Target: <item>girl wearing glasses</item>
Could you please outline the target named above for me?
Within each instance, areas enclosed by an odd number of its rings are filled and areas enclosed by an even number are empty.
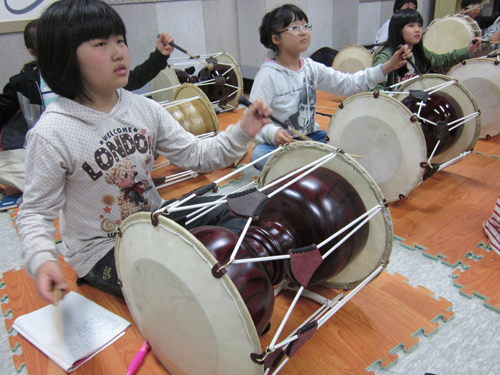
[[[405,65],[410,56],[404,46],[388,61],[376,67],[367,69],[352,75],[343,73],[307,58],[302,58],[301,53],[307,51],[310,42],[312,26],[309,22],[306,14],[295,5],[286,4],[266,14],[259,29],[261,43],[270,50],[270,59],[262,65],[255,78],[250,97],[251,102],[260,97],[271,106],[275,117],[287,125],[286,129],[273,123],[266,125],[254,140],[252,160],[264,156],[280,145],[291,142],[293,136],[288,132],[293,129],[319,142],[325,142],[326,131],[319,131],[319,126],[315,121],[316,89],[343,96],[347,96],[366,91],[385,80],[388,73]],[[262,170],[266,159],[254,165],[257,169]]]

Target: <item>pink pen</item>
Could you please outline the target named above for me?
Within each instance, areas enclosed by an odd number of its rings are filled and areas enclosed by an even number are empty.
[[[133,375],[136,371],[142,362],[147,352],[149,351],[150,347],[146,340],[143,344],[143,345],[134,357],[131,363],[128,368],[126,375]]]

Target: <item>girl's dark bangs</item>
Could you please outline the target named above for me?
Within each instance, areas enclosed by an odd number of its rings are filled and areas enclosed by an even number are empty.
[[[85,19],[81,19],[72,25],[77,28],[76,34],[79,36],[79,40],[77,41],[77,45],[90,40],[97,39],[106,39],[113,35],[121,35],[125,38],[125,27],[121,19],[118,14],[107,9],[99,9],[99,13],[90,15]]]
[[[411,15],[406,23],[406,24],[413,23],[418,23],[423,24],[423,19],[419,12],[414,12],[416,13]]]
[[[283,27],[285,27],[293,22],[298,21],[306,20],[307,23],[307,17],[303,11],[294,11],[290,9],[284,9],[282,10],[284,14],[282,18],[283,22],[282,28]]]

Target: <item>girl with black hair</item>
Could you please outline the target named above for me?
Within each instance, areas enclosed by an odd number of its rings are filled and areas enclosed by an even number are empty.
[[[36,39],[38,20],[33,20],[26,25],[24,32],[24,39],[26,47],[34,60],[25,64],[20,73],[11,77],[0,95],[0,117],[1,143],[0,162],[0,183],[7,185],[6,194],[12,194],[24,191],[25,179],[25,172],[24,163],[26,142],[25,138],[28,130],[34,127],[47,106],[59,96],[53,92],[40,74],[37,61]],[[130,71],[128,82],[124,89],[129,90],[135,90],[141,88],[158,75],[160,71],[167,67],[167,60],[174,47],[169,45],[174,39],[167,33],[163,33],[156,39],[156,50],[152,52],[147,60]]]
[[[443,54],[438,54],[428,51],[423,45],[422,41],[423,31],[422,29],[423,19],[419,12],[411,9],[405,9],[396,13],[392,16],[389,28],[389,38],[384,47],[374,58],[372,66],[376,66],[389,60],[393,55],[403,44],[412,54],[411,58],[420,73],[424,74],[432,71],[437,72],[447,69],[471,57],[479,47],[481,45],[480,38],[475,38],[478,42],[475,44],[471,42],[467,47]],[[411,64],[405,64],[405,65],[390,73],[386,81],[378,84],[372,91],[381,90],[392,90],[390,86],[397,84],[415,76],[417,74]]]
[[[395,0],[393,7],[393,14],[401,10],[410,8],[416,10],[418,7],[418,0]],[[389,30],[390,18],[382,25],[377,34],[374,44],[378,45],[388,40],[388,34]]]
[[[395,55],[377,67],[369,68],[351,75],[340,72],[308,58],[302,58],[301,53],[307,51],[310,42],[312,26],[309,22],[306,14],[295,5],[287,4],[273,10],[265,15],[259,29],[261,43],[270,50],[270,59],[262,65],[255,78],[250,95],[250,101],[260,97],[272,107],[275,117],[288,126],[286,129],[278,124],[267,124],[254,140],[252,161],[267,154],[280,145],[289,143],[293,137],[287,131],[292,128],[319,142],[325,142],[326,132],[319,130],[319,126],[315,121],[316,89],[344,96],[348,96],[368,90],[385,79],[386,74],[406,64],[406,57],[408,53],[403,46]],[[261,170],[266,160],[265,159],[254,166]]]
[[[258,133],[272,111],[261,100],[256,100],[237,125],[232,125],[215,137],[202,140],[189,133],[162,107],[154,101],[124,90],[130,70],[130,60],[123,21],[112,7],[100,0],[61,0],[50,5],[39,20],[36,45],[38,63],[41,73],[54,92],[60,96],[47,108],[36,125],[27,135],[28,145],[26,155],[26,187],[18,218],[19,230],[26,270],[36,281],[39,293],[49,302],[54,302],[54,285],[67,290],[67,284],[58,263],[58,252],[53,240],[55,232],[54,219],[60,216],[61,234],[66,249],[65,260],[77,273],[80,278],[111,293],[121,294],[114,258],[114,238],[117,233],[117,227],[127,216],[140,211],[156,211],[163,202],[150,177],[156,152],[183,168],[207,172],[226,166],[242,157],[248,148],[250,139]],[[212,216],[206,220],[217,220],[226,218]]]

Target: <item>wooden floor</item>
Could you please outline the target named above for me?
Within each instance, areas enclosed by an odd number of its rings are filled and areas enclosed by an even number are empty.
[[[464,293],[473,293],[492,298],[486,302],[494,309],[500,309],[500,298],[498,294],[500,258],[486,248],[486,239],[480,225],[490,216],[500,190],[500,139],[494,138],[488,141],[480,141],[473,153],[460,162],[436,174],[419,186],[404,200],[389,204],[394,224],[394,232],[409,247],[418,246],[429,256],[450,264],[463,263],[468,269],[457,276],[455,282],[463,287]],[[324,326],[312,338],[283,369],[283,374],[364,374],[369,366],[379,360],[384,368],[397,358],[390,351],[403,342],[406,350],[414,346],[418,340],[411,335],[422,327],[427,334],[438,327],[434,319],[441,315],[445,321],[452,316],[451,303],[443,299],[432,298],[432,291],[410,286],[404,276],[388,274],[384,272],[350,301]],[[125,336],[77,370],[74,374],[124,374],[135,353],[141,346],[143,339],[137,326],[133,324]],[[2,312],[14,318],[6,320],[7,331],[15,318],[45,305],[36,292],[34,284],[23,270],[14,270],[3,274],[2,284],[9,303],[2,303]],[[26,367],[29,374],[63,374],[47,358],[18,335],[10,338],[12,347],[21,346],[23,354],[14,356],[16,368]],[[123,300],[108,295],[88,286],[77,288],[79,292],[127,320],[133,321]],[[205,176],[159,191],[164,199],[177,197],[188,190],[205,184],[234,169],[230,168],[215,174]],[[293,312],[290,325],[285,328],[286,334],[318,307],[314,302],[303,299]],[[278,296],[272,322],[272,335],[289,305],[293,295],[285,293]],[[166,374],[167,372],[155,357],[150,353],[136,374]],[[324,94],[318,97],[318,112],[332,113],[338,104],[338,97]],[[242,110],[220,115],[221,128],[238,120]],[[318,121],[324,130],[328,127],[329,117],[318,116]],[[66,276],[74,283],[76,275],[65,265]],[[268,333],[261,340],[263,347],[271,340]],[[322,290],[331,299],[338,291]]]

